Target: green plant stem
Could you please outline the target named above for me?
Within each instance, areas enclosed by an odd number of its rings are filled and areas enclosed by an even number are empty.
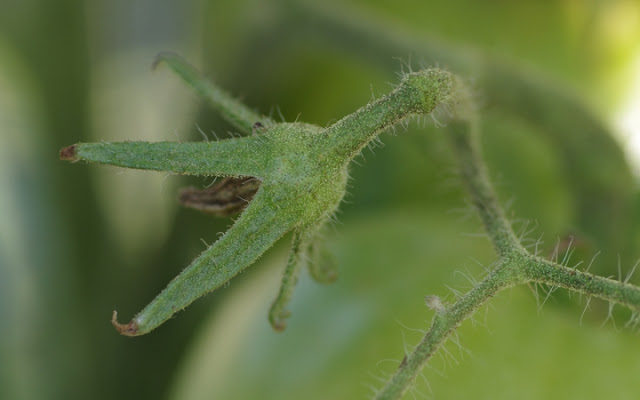
[[[447,130],[453,150],[459,161],[459,169],[464,183],[471,196],[472,202],[482,221],[486,231],[498,255],[503,255],[522,249],[503,211],[499,205],[494,191],[489,179],[485,164],[481,161],[479,147],[480,147],[477,132],[478,128],[474,117],[472,121],[468,122],[452,121]]]
[[[433,307],[436,312],[430,328],[422,340],[403,361],[396,372],[376,395],[377,400],[399,399],[413,383],[417,375],[437,350],[441,347],[452,332],[466,319],[498,292],[513,285],[535,282],[561,287],[583,294],[623,305],[636,312],[640,312],[640,288],[632,285],[568,268],[564,266],[535,256],[527,252],[520,244],[514,234],[499,204],[482,160],[476,130],[475,116],[471,115],[470,122],[457,120],[451,121],[448,131],[453,150],[458,162],[462,179],[471,197],[472,202],[499,257],[496,267],[491,273],[469,292],[461,297],[450,307]]]
[[[528,281],[548,284],[556,287],[560,287],[622,305],[627,307],[636,312],[640,312],[640,288],[630,284],[615,280],[594,275],[587,272],[581,271],[563,266],[538,257],[529,256],[527,262],[522,265],[522,272]]]
[[[460,324],[469,317],[488,300],[501,290],[519,283],[515,270],[505,263],[500,265],[489,275],[470,291],[461,297],[452,305],[445,308],[437,309],[430,328],[421,341],[410,354],[405,357],[395,374],[387,382],[383,388],[376,394],[375,399],[382,400],[399,399],[412,385],[417,375],[435,353]]]

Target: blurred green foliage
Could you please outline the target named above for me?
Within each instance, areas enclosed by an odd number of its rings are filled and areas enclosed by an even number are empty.
[[[175,189],[185,184],[206,185],[209,181],[58,163],[57,149],[79,141],[118,140],[202,140],[197,127],[224,137],[229,127],[166,72],[152,74],[148,67],[159,50],[180,52],[255,109],[324,126],[389,90],[404,62],[419,66],[424,48],[440,43],[441,66],[456,68],[452,60],[472,47],[493,65],[505,65],[505,75],[532,70],[542,86],[564,87],[595,113],[594,121],[567,121],[560,105],[550,114],[537,104],[538,124],[491,106],[491,83],[470,65],[466,75],[478,81],[478,97],[486,103],[483,137],[486,156],[501,195],[515,218],[538,221],[532,238],[544,233],[543,254],[551,254],[557,239],[576,233],[584,244],[574,256],[575,262],[603,251],[594,267],[600,274],[617,276],[617,256],[625,272],[640,254],[637,186],[610,137],[584,141],[585,130],[614,113],[631,74],[626,69],[640,48],[639,3],[634,1],[548,2],[468,1],[349,1],[318,6],[296,1],[261,2],[252,0],[211,2],[38,0],[0,2],[0,186],[0,399],[136,398],[296,398],[314,392],[321,398],[365,398],[369,386],[380,386],[373,376],[386,376],[420,336],[407,328],[425,329],[430,315],[422,301],[424,294],[446,294],[445,284],[463,290],[466,284],[454,271],[467,270],[476,277],[492,258],[487,240],[463,235],[481,231],[466,206],[441,132],[427,124],[385,138],[385,148],[365,153],[352,173],[351,189],[330,243],[340,262],[341,279],[329,288],[305,284],[295,294],[289,330],[280,336],[268,330],[266,312],[276,289],[272,283],[285,263],[279,250],[232,281],[231,286],[204,298],[153,334],[133,340],[118,336],[108,322],[113,308],[132,316],[196,255],[230,223],[176,208]],[[497,299],[484,327],[463,327],[461,341],[474,355],[461,357],[455,345],[449,348],[463,364],[446,368],[446,378],[427,370],[434,397],[521,398],[600,398],[637,398],[637,337],[605,325],[606,305],[593,303],[580,325],[583,303],[560,294],[538,316],[534,299],[524,287]],[[377,35],[368,42],[357,42],[339,26],[317,22],[329,14]],[[550,125],[565,129],[554,138],[546,132]]]

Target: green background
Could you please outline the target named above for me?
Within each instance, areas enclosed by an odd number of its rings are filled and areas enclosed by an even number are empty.
[[[390,90],[402,68],[422,66],[425,43],[441,42],[446,54],[462,54],[472,48],[484,57],[539,78],[542,86],[566,89],[609,127],[636,72],[632,66],[640,48],[640,3],[633,1],[367,1],[332,2],[322,5],[290,1],[156,1],[4,0],[0,7],[0,399],[150,398],[189,399],[367,399],[428,328],[431,314],[423,303],[425,294],[453,297],[447,286],[466,291],[495,257],[461,190],[443,134],[428,120],[383,136],[385,147],[364,152],[352,169],[349,196],[326,240],[337,260],[341,278],[331,286],[316,285],[304,276],[292,303],[293,315],[283,335],[270,330],[266,317],[286,255],[287,239],[227,286],[197,302],[149,335],[132,339],[118,336],[108,321],[114,308],[123,320],[136,313],[230,223],[176,207],[176,189],[184,185],[208,185],[210,180],[60,162],[57,150],[74,142],[109,140],[203,140],[200,131],[224,138],[230,128],[166,70],[149,71],[156,53],[166,49],[180,53],[256,110],[325,126]],[[608,305],[593,301],[583,317],[586,301],[557,290],[540,310],[530,288],[522,287],[501,294],[460,330],[461,348],[450,342],[418,380],[417,392],[436,398],[531,399],[639,398],[640,340],[632,328],[622,328],[630,315],[617,307],[614,320],[606,322]],[[551,254],[557,241],[575,234],[576,248],[570,266],[601,251],[592,269],[605,276],[618,276],[618,257],[623,278],[639,255],[637,184],[618,150],[610,151],[580,139],[581,132],[567,131],[554,143],[531,121],[484,103],[483,141],[487,161],[518,232],[536,226],[529,238],[543,237],[541,255]],[[333,24],[314,23],[319,16],[343,20],[343,24],[378,34],[369,40],[350,43]],[[571,171],[559,143],[577,143],[584,160],[598,159],[593,169]],[[576,192],[571,181],[578,174],[593,193]],[[575,209],[592,210],[593,221],[609,221],[607,227],[594,225]],[[604,190],[614,202],[590,204]],[[380,38],[403,44],[394,55]],[[588,185],[592,176],[612,186]],[[474,65],[465,67],[468,80],[474,81]],[[444,57],[438,65],[456,70]],[[479,101],[490,97],[477,87]]]

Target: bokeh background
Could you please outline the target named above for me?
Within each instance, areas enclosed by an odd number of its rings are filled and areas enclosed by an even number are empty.
[[[606,276],[626,276],[640,255],[638,180],[640,139],[640,2],[628,0],[593,1],[334,1],[318,4],[302,1],[172,1],[2,0],[0,10],[0,399],[312,399],[367,399],[420,338],[432,315],[422,300],[433,293],[454,300],[450,288],[466,291],[495,257],[460,188],[442,130],[428,121],[383,137],[385,147],[365,152],[353,169],[349,195],[325,243],[337,259],[341,279],[331,286],[318,286],[304,276],[292,303],[293,318],[284,334],[271,332],[265,317],[286,258],[287,238],[226,287],[198,301],[150,335],[132,339],[118,336],[110,324],[111,311],[117,308],[123,321],[136,313],[231,223],[177,207],[176,190],[183,185],[208,185],[212,180],[60,162],[58,149],[79,141],[146,140],[184,141],[226,136],[231,128],[165,69],[149,70],[158,51],[177,51],[255,109],[282,118],[326,125],[390,90],[400,71],[434,64],[461,73],[474,84],[483,110],[483,140],[487,161],[517,230],[534,241],[541,237],[540,254],[550,256],[558,243],[563,257],[569,237],[575,237],[569,266],[597,257],[591,270]],[[545,289],[523,287],[501,294],[460,330],[460,346],[451,342],[427,368],[413,393],[420,398],[539,399],[634,399],[640,397],[640,340],[634,329],[623,327],[630,314],[604,304],[557,291],[547,298]],[[495,87],[513,98],[496,104]],[[522,88],[512,83],[524,75],[530,83]]]

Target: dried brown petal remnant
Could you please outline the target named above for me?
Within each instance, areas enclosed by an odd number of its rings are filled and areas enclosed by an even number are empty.
[[[211,187],[206,189],[200,189],[193,187],[188,187],[181,190],[179,198],[181,205],[201,211],[210,214],[223,217],[232,215],[241,212],[248,204],[260,187],[260,181],[255,178],[246,177],[238,178],[229,177],[222,180]]]

